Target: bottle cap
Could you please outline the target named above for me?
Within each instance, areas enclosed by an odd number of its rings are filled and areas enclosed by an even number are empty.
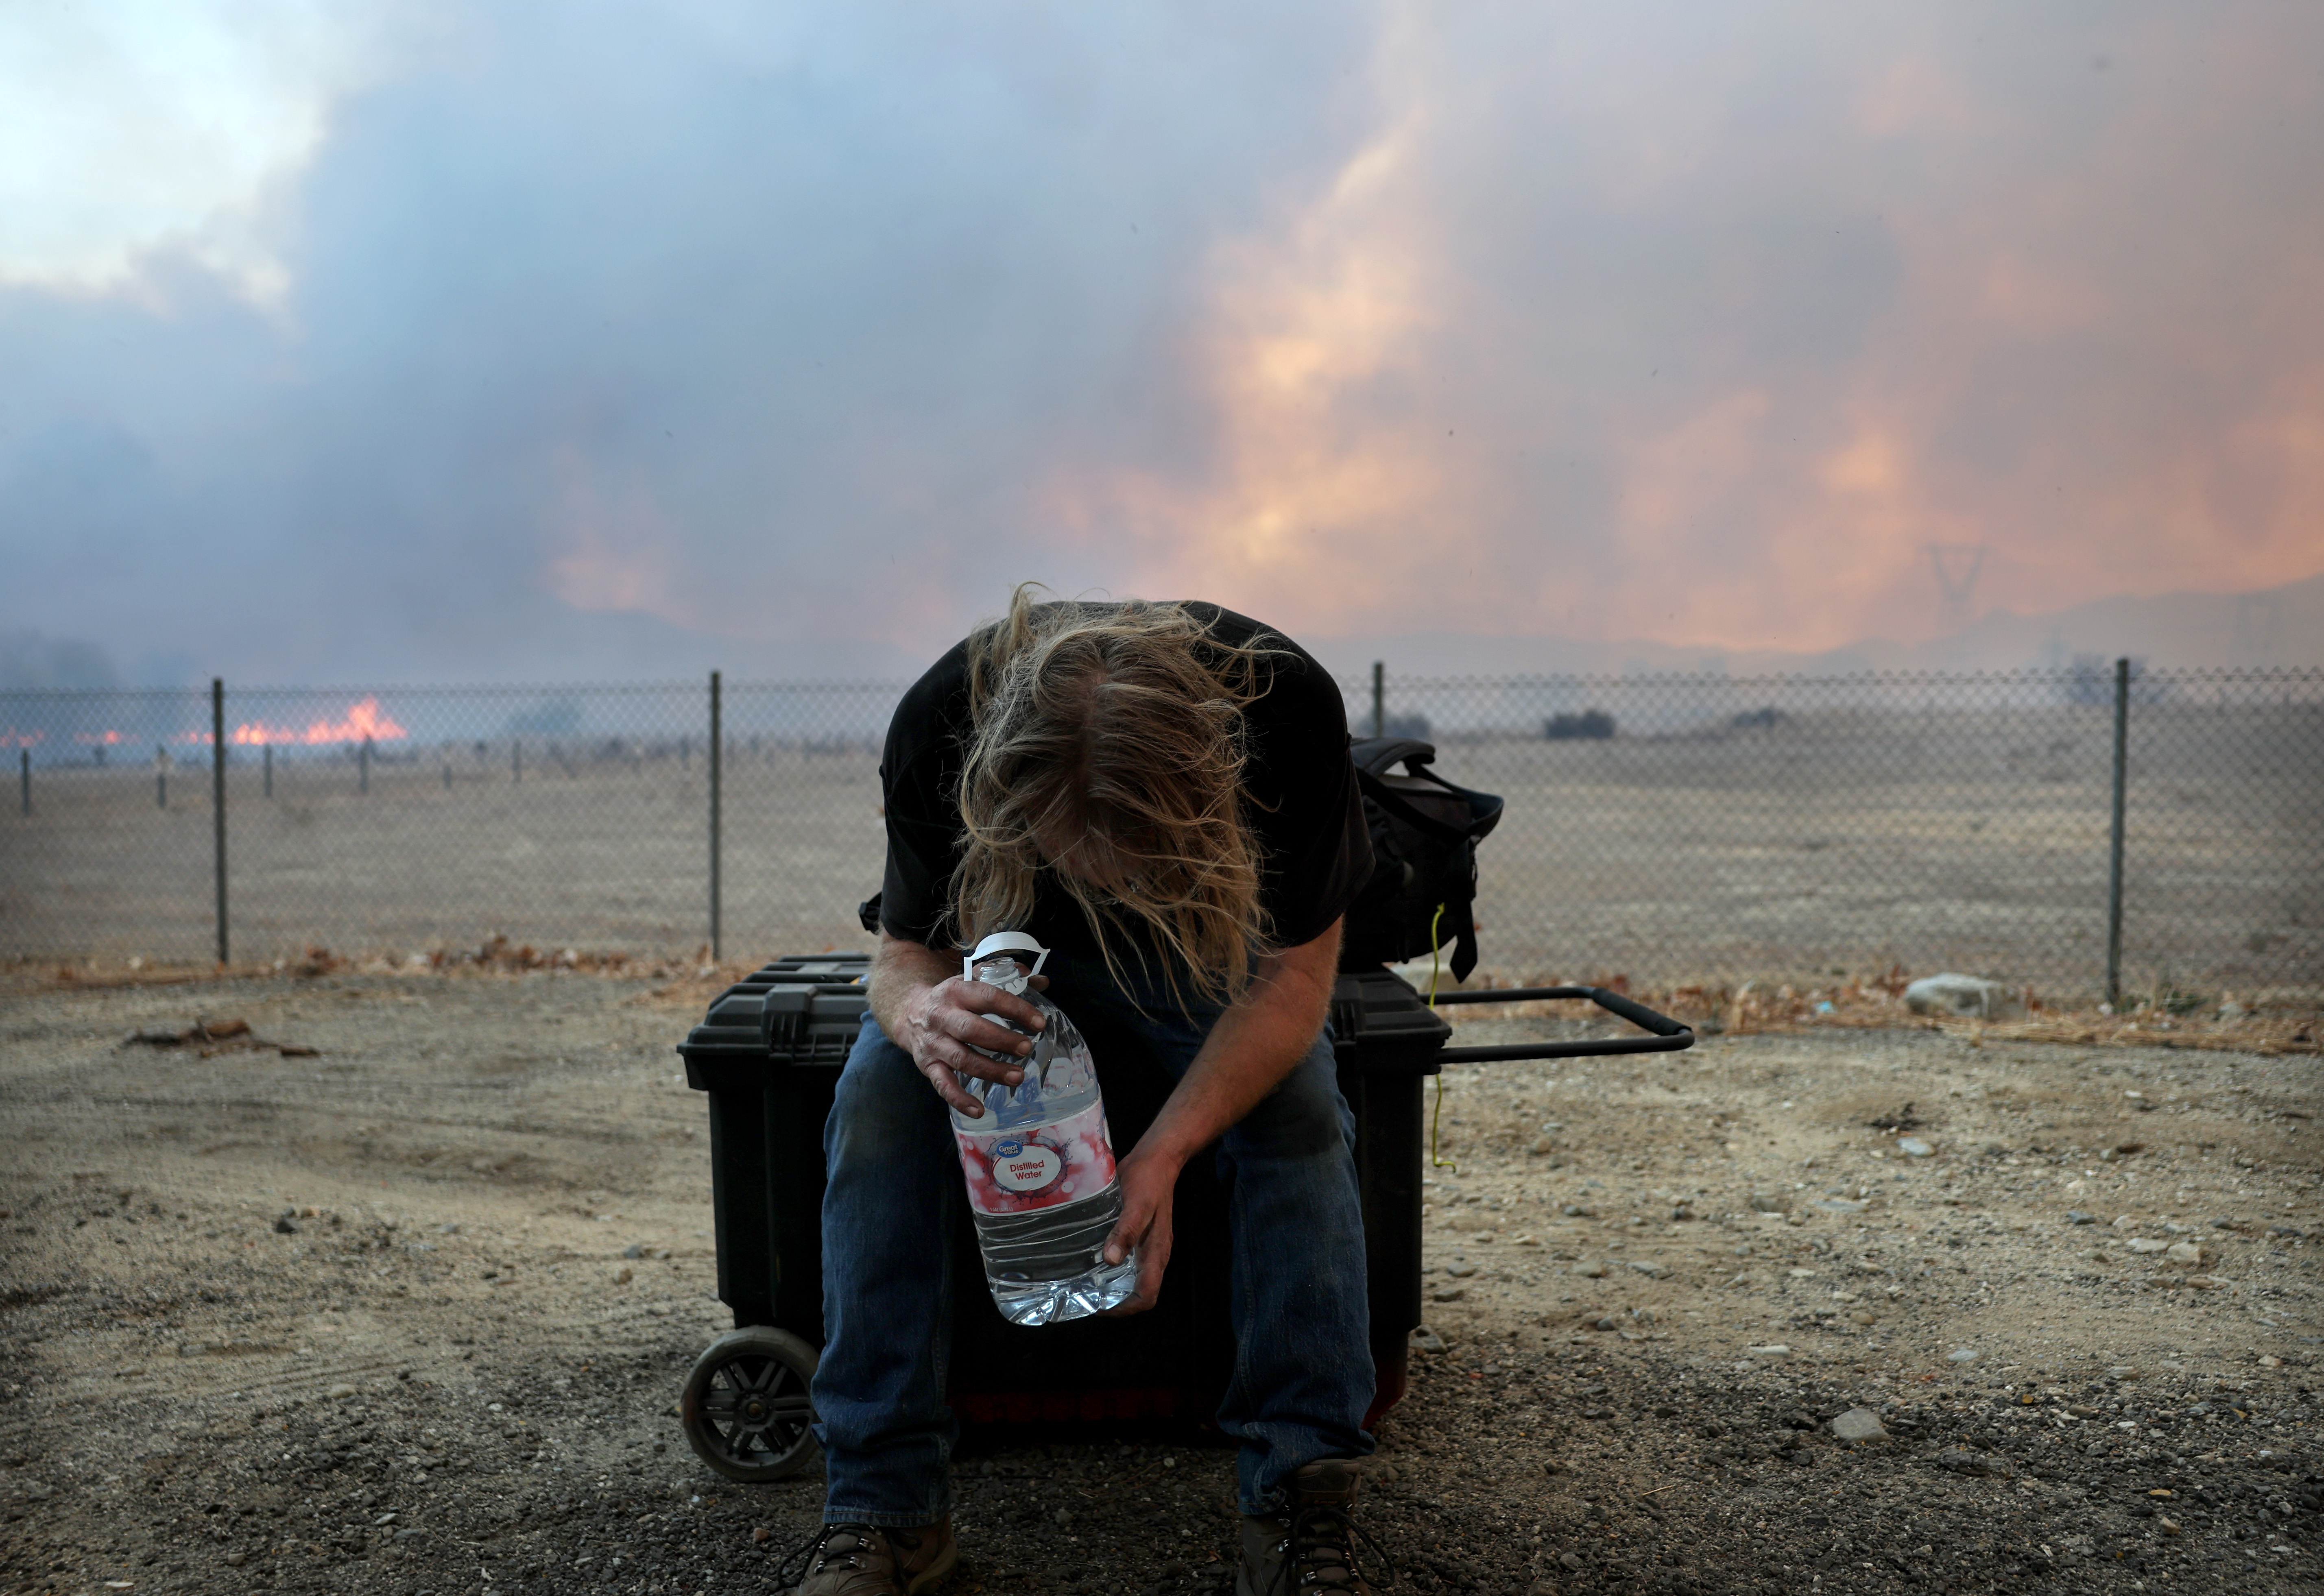
[[[1034,955],[1029,974],[1039,974],[1049,951],[1029,935],[1020,932],[997,932],[984,937],[964,960],[963,979],[973,980],[975,965],[994,955],[1004,953],[1021,953]]]

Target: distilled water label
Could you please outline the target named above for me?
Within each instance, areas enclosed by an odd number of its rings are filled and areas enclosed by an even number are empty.
[[[1066,1168],[1066,1158],[1061,1149],[1044,1142],[1005,1139],[992,1145],[990,1169],[994,1185],[1019,1196],[1033,1196],[1043,1193],[1061,1179]]]

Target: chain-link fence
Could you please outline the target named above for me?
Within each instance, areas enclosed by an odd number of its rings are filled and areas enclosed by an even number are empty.
[[[1506,798],[1507,817],[1484,846],[1479,915],[1491,955],[1546,974],[1628,973],[1649,982],[1827,975],[1886,966],[1995,974],[2070,999],[2100,991],[2107,977],[2117,687],[2112,664],[2087,661],[2065,670],[1994,675],[1387,680],[1377,713],[1386,730],[1433,738],[1447,776]],[[2127,990],[2315,987],[2324,983],[2324,672],[2150,672],[2125,669],[2120,974]],[[1368,731],[1376,716],[1370,683],[1349,683],[1351,724]]]
[[[711,940],[712,694],[699,684],[353,690],[228,689],[222,695],[227,934],[235,960],[298,956],[309,947],[401,955],[479,945],[494,935],[547,950],[691,952]],[[0,848],[0,948],[17,955],[134,957],[174,962],[216,955],[212,703],[208,692],[0,694],[0,735],[16,751],[19,816]],[[853,906],[877,887],[882,842],[877,768],[880,743],[897,687],[736,685],[719,694],[720,915],[726,949],[861,943]]]
[[[2324,672],[2132,672],[2089,663],[2067,670],[1973,676],[1379,678],[1348,682],[1351,726],[1428,736],[1448,777],[1506,797],[1507,816],[1482,850],[1481,936],[1489,963],[1521,975],[1628,975],[1650,983],[1951,968],[2032,983],[2060,999],[2095,994],[2107,977],[2118,697],[2122,712],[2121,973],[2130,991],[2313,988],[2324,983]],[[0,829],[0,952],[21,957],[214,958],[219,892],[211,725],[222,729],[226,929],[236,961],[296,955],[310,946],[404,955],[502,936],[543,948],[688,954],[716,935],[733,957],[861,943],[853,906],[877,885],[882,854],[877,754],[899,685],[689,684],[473,688],[179,692],[0,694],[0,742],[16,756],[19,814]]]

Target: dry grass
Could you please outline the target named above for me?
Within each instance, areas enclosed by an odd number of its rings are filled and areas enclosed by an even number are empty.
[[[2226,994],[2200,1006],[2183,998],[2133,999],[2119,1014],[2100,1004],[2051,1006],[2031,987],[2020,989],[2016,1003],[2024,1012],[2006,1019],[1982,1019],[1916,1015],[1904,1002],[1904,989],[1918,973],[1894,967],[1875,974],[1838,978],[1826,986],[1797,986],[1785,983],[1692,983],[1635,987],[1626,975],[1602,975],[1582,981],[1626,995],[1692,1025],[1702,1035],[1804,1034],[1833,1029],[1926,1029],[1962,1037],[1974,1047],[1990,1042],[2039,1042],[2086,1047],[2152,1047],[2250,1052],[2265,1056],[2317,1054],[2324,1033],[2324,1001],[2316,994],[2294,991],[2262,996],[2223,1014]],[[1577,1001],[1452,1009],[1446,1014],[1457,1025],[1488,1018],[1550,1017],[1582,1023],[1602,1023],[1604,1016],[1591,1005]],[[1467,983],[1469,989],[1560,984],[1563,977],[1516,974],[1487,968]]]

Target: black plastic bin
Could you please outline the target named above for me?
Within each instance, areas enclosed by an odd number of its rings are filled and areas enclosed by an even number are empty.
[[[864,1014],[867,955],[830,954],[783,958],[722,993],[680,1047],[689,1086],[708,1095],[719,1292],[737,1324],[698,1359],[682,1394],[681,1416],[689,1444],[716,1471],[742,1481],[786,1478],[814,1460],[807,1388],[823,1336],[819,1218],[824,1183],[822,1136],[837,1078]],[[1231,1372],[1224,1195],[1207,1158],[1191,1159],[1176,1192],[1174,1251],[1157,1308],[1141,1315],[1027,1329],[1003,1321],[986,1293],[965,1207],[953,1243],[959,1250],[950,1401],[967,1424],[1208,1420]],[[1587,986],[1446,992],[1438,1004],[1569,997],[1591,1001],[1640,1027],[1645,1034],[1582,1041],[1451,1049],[1449,1027],[1408,983],[1383,969],[1340,975],[1331,1006],[1341,1088],[1357,1120],[1356,1158],[1366,1231],[1372,1348],[1379,1376],[1373,1417],[1403,1397],[1410,1333],[1421,1324],[1421,1183],[1425,1149],[1423,1081],[1448,1064],[1685,1048],[1692,1031],[1620,996]],[[1171,1084],[1137,1034],[1076,1017],[1095,1055],[1116,1147],[1135,1145]]]

